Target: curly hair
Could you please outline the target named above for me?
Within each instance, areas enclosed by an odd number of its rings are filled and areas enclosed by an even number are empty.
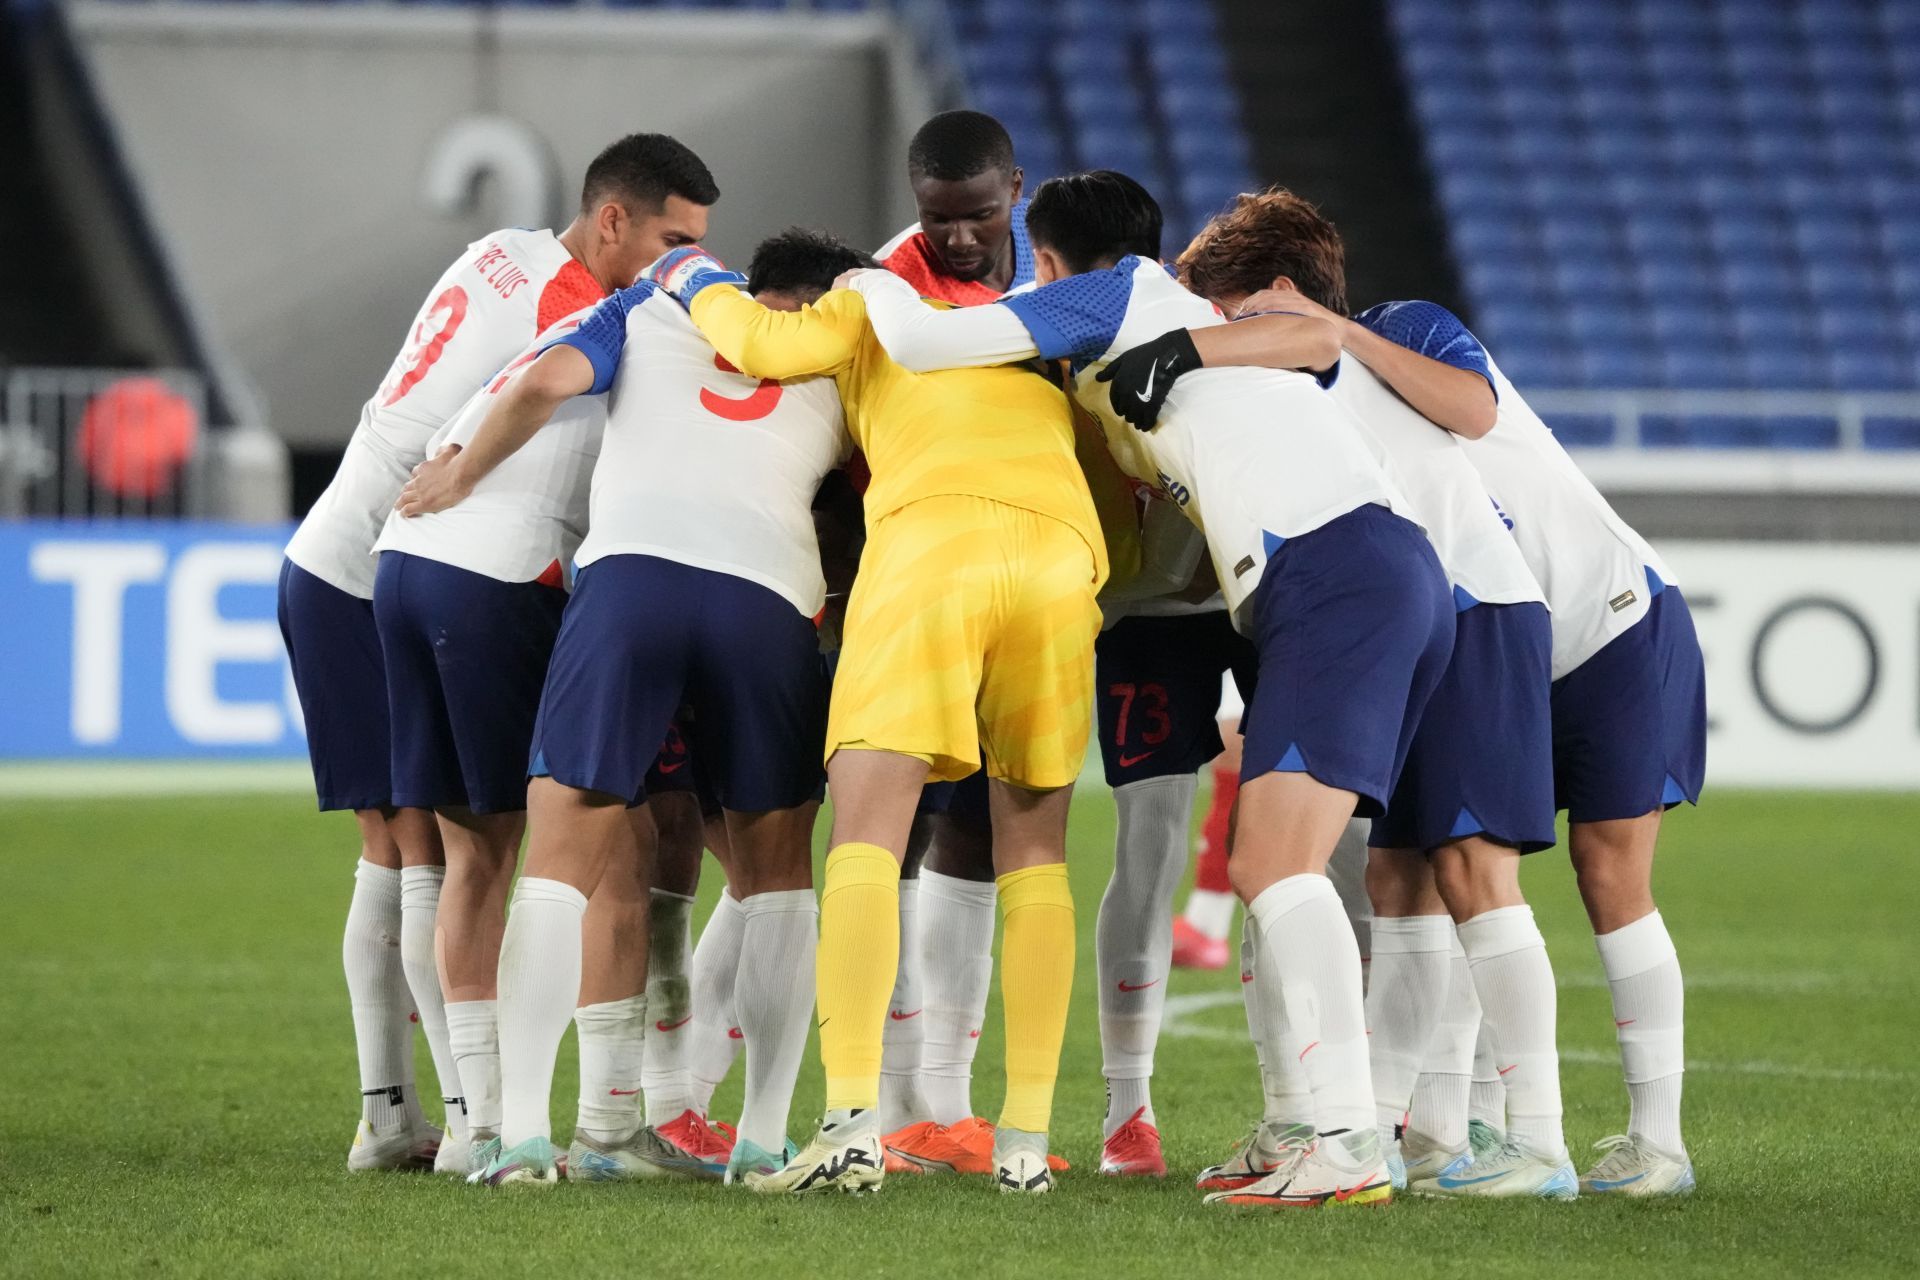
[[[1269,287],[1277,277],[1288,277],[1306,297],[1343,316],[1348,314],[1343,242],[1337,229],[1311,202],[1280,187],[1239,195],[1227,210],[1211,219],[1176,261],[1184,285],[1207,298],[1244,296]]]

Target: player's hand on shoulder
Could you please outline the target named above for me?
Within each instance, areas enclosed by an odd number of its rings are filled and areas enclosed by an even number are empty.
[[[684,306],[690,306],[695,296],[705,288],[719,284],[731,284],[744,289],[748,279],[741,273],[727,269],[720,260],[697,245],[673,248],[640,273],[640,280],[652,283],[666,291]]]
[[[1107,383],[1114,413],[1139,431],[1152,431],[1176,380],[1186,372],[1203,366],[1189,330],[1176,329],[1125,351],[1096,374],[1096,381]]]
[[[467,497],[473,487],[461,464],[461,445],[448,444],[432,457],[424,460],[415,466],[395,505],[395,509],[401,516],[409,518],[445,510]]]
[[[1261,290],[1247,297],[1231,318],[1235,319],[1259,314],[1276,312],[1305,315],[1329,321],[1337,325],[1343,325],[1347,319],[1314,301],[1296,289],[1289,287]]]
[[[884,287],[890,280],[911,289],[902,278],[885,268],[873,267],[854,267],[840,274],[833,283],[834,289],[851,289],[864,294],[872,287]]]

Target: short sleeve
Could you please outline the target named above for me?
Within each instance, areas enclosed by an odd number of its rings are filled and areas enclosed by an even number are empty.
[[[618,291],[599,304],[575,330],[547,344],[543,350],[562,345],[574,347],[589,359],[594,371],[594,380],[588,394],[604,394],[611,388],[626,341],[628,314],[656,291],[656,286],[649,282],[641,282]]]
[[[1380,304],[1354,317],[1356,323],[1395,344],[1453,367],[1479,374],[1486,379],[1497,398],[1498,392],[1493,380],[1490,357],[1485,348],[1456,315],[1438,304],[1422,301],[1403,301]]]
[[[1000,300],[999,304],[1012,310],[1029,331],[1042,359],[1078,358],[1087,361],[1099,357],[1112,345],[1124,320],[1132,290],[1131,260],[1120,268],[1068,277]]]

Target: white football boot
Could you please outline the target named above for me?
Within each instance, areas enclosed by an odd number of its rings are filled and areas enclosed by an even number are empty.
[[[853,1195],[879,1191],[884,1179],[884,1158],[877,1109],[862,1109],[855,1111],[830,1111],[815,1138],[777,1173],[747,1181],[752,1191],[768,1194],[798,1194],[837,1191]]]
[[[1238,1142],[1228,1160],[1202,1170],[1196,1179],[1196,1186],[1203,1191],[1229,1191],[1252,1185],[1274,1173],[1283,1171],[1303,1157],[1315,1139],[1315,1131],[1310,1124],[1262,1121]]]
[[[1206,1204],[1269,1208],[1305,1208],[1353,1206],[1384,1206],[1392,1203],[1393,1187],[1377,1134],[1368,1129],[1319,1138],[1301,1159],[1247,1187],[1207,1195]]]
[[[1579,1185],[1570,1162],[1564,1155],[1558,1159],[1540,1156],[1519,1143],[1509,1140],[1494,1153],[1462,1163],[1458,1162],[1413,1185],[1412,1189],[1418,1194],[1479,1198],[1517,1198],[1572,1199],[1578,1196]]]
[[[1640,1139],[1627,1135],[1614,1135],[1600,1141],[1595,1147],[1606,1154],[1580,1179],[1580,1189],[1591,1194],[1640,1197],[1685,1196],[1695,1189],[1695,1176],[1690,1160],[1684,1151],[1677,1154],[1665,1152]]]
[[[996,1130],[993,1154],[996,1184],[1002,1193],[1043,1194],[1052,1190],[1053,1181],[1048,1159],[1048,1135],[999,1126]]]

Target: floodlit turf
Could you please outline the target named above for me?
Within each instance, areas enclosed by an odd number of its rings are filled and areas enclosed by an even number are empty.
[[[280,796],[0,803],[0,1035],[0,1273],[24,1276],[91,1273],[515,1275],[1018,1276],[1603,1275],[1920,1274],[1920,1185],[1913,1172],[1920,902],[1920,796],[1785,797],[1722,793],[1671,820],[1657,885],[1690,982],[1686,1121],[1702,1189],[1689,1203],[1466,1204],[1402,1199],[1388,1209],[1245,1216],[1201,1207],[1190,1176],[1221,1154],[1253,1115],[1259,1097],[1231,975],[1175,974],[1175,997],[1222,995],[1224,1004],[1185,1011],[1161,1046],[1156,1100],[1173,1173],[1164,1184],[1107,1181],[1094,1174],[1102,1093],[1093,991],[1092,924],[1111,851],[1112,807],[1104,793],[1089,792],[1077,807],[1073,833],[1082,958],[1056,1117],[1055,1144],[1076,1166],[1044,1200],[1004,1198],[985,1180],[892,1179],[873,1200],[768,1201],[720,1186],[650,1185],[491,1192],[419,1175],[346,1175],[343,1162],[358,1104],[338,941],[355,855],[351,821]],[[1626,1121],[1605,989],[1561,854],[1532,858],[1527,879],[1559,972],[1569,1134],[1577,1153]],[[997,1012],[983,1042],[978,1100],[989,1115],[1000,1091]],[[799,1140],[820,1105],[819,1071],[810,1053],[793,1115]],[[573,1057],[568,1042],[553,1106],[560,1138],[571,1130]],[[737,1074],[718,1098],[719,1115],[738,1107]]]

